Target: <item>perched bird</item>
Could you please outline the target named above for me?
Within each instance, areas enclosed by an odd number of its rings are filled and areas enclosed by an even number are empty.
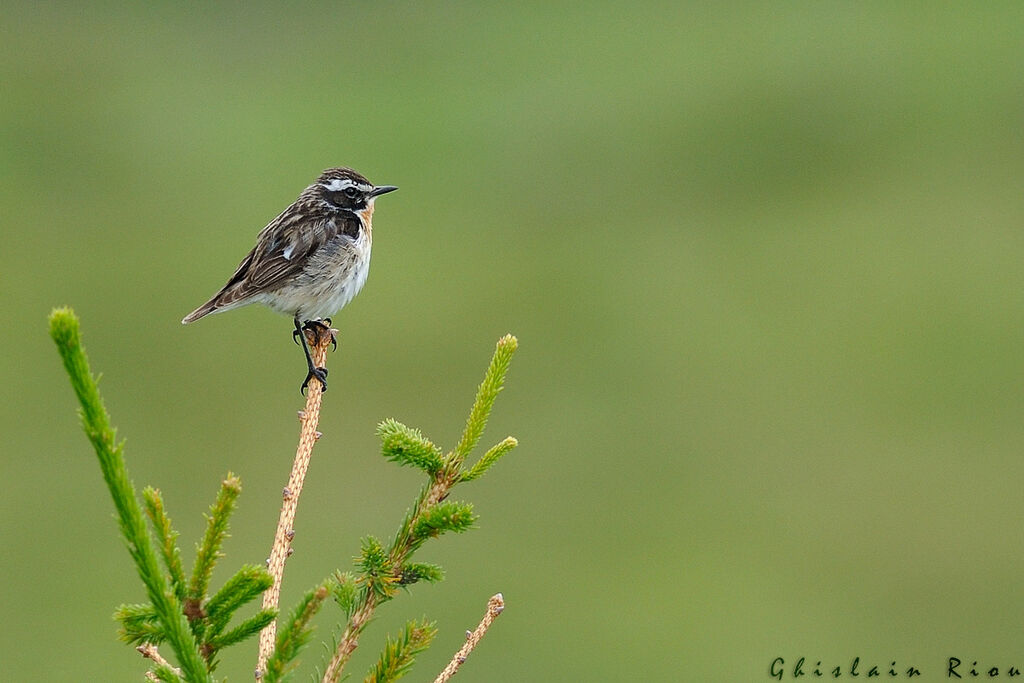
[[[314,367],[304,329],[329,329],[323,321],[350,302],[362,288],[367,278],[372,244],[372,220],[375,198],[399,188],[388,185],[375,186],[360,174],[350,168],[333,168],[327,170],[288,207],[259,233],[256,245],[243,260],[225,286],[208,301],[186,316],[181,323],[188,324],[208,315],[256,302],[293,317],[295,329],[292,336],[303,346],[309,372],[301,387],[304,391],[313,377],[317,378],[326,391],[327,368]]]

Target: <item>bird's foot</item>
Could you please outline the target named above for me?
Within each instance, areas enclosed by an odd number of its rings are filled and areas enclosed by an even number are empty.
[[[300,393],[304,394],[308,386],[311,379],[316,378],[321,384],[322,388],[322,392],[326,392],[327,388],[327,383],[326,379],[328,374],[327,368],[323,367],[311,367],[300,389]]]
[[[337,350],[337,342],[334,331],[331,329],[332,320],[329,318],[314,320],[308,320],[302,325],[302,330],[312,333],[313,338],[311,342],[315,345],[319,345],[321,340],[321,335],[325,334],[330,335],[330,339],[333,349]],[[293,337],[299,334],[299,330],[293,331]]]

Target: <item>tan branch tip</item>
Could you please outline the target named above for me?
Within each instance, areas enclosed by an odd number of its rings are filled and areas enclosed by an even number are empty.
[[[490,598],[485,615],[475,630],[466,632],[466,642],[454,656],[445,669],[437,677],[433,683],[445,683],[451,679],[478,644],[496,618],[503,612],[505,605],[502,594],[498,593]]]

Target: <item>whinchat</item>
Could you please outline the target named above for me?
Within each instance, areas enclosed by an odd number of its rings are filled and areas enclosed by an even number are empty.
[[[228,310],[256,302],[293,317],[295,338],[301,341],[309,371],[302,385],[303,391],[314,376],[326,388],[327,369],[314,366],[304,329],[326,330],[325,320],[352,300],[365,284],[369,269],[372,241],[372,220],[375,198],[399,188],[388,185],[373,185],[363,176],[350,168],[333,168],[327,170],[288,207],[259,233],[256,245],[242,261],[225,286],[208,301],[186,316],[181,323],[191,323],[209,314]]]

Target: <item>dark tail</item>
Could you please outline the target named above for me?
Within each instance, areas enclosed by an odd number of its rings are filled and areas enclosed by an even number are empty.
[[[222,310],[228,310],[244,304],[247,297],[254,292],[246,291],[244,280],[256,250],[254,248],[242,261],[232,277],[224,287],[208,301],[182,319],[182,324],[187,324],[195,321],[209,314]]]
[[[182,324],[186,324],[191,323],[207,315],[217,311],[219,307],[218,304],[219,295],[211,299],[195,310],[190,313],[181,320]]]

